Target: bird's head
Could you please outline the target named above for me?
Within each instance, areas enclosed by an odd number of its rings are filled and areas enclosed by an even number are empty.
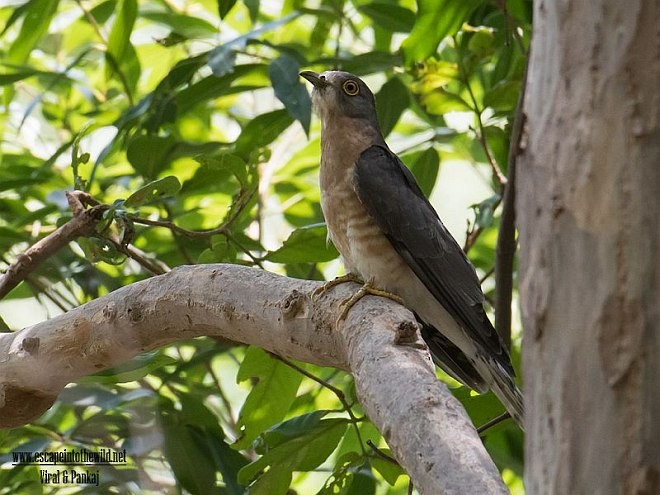
[[[374,95],[364,82],[359,78],[351,73],[340,71],[325,71],[320,74],[310,71],[304,71],[299,74],[313,85],[312,100],[315,111],[325,125],[333,119],[342,120],[341,117],[362,120],[378,129]]]

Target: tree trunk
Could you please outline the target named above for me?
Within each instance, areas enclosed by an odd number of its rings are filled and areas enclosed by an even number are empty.
[[[526,485],[529,494],[660,494],[660,21],[660,0],[535,1],[534,34],[526,108],[527,124],[517,182],[521,254],[520,285],[525,338],[523,354],[526,398]]]

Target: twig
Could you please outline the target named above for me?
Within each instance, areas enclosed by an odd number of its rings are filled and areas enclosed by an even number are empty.
[[[522,86],[515,111],[508,156],[508,181],[503,194],[503,205],[496,248],[495,275],[496,288],[495,299],[495,324],[497,332],[507,348],[511,347],[511,306],[513,286],[513,267],[515,254],[517,246],[515,235],[515,178],[517,158],[521,149],[521,140],[525,119],[523,107],[527,81],[528,64],[523,77]]]
[[[276,354],[270,353],[272,357],[282,362],[288,366],[333,392],[341,403],[344,409],[350,417],[350,421],[354,428],[360,446],[364,455],[366,455],[362,438],[358,425],[359,419],[354,414],[352,410],[352,406],[346,399],[346,397],[343,391],[324,380],[314,375],[291,361]],[[369,439],[366,444],[369,444]]]
[[[226,223],[213,229],[196,231],[186,229],[179,226],[170,221],[164,220],[153,220],[133,215],[128,215],[128,218],[135,223],[145,225],[161,227],[166,228],[172,231],[189,237],[196,238],[206,237],[214,235],[221,235],[226,233]]]
[[[510,413],[506,412],[493,418],[485,423],[481,426],[476,429],[479,435],[498,424],[506,420],[511,418]]]
[[[528,56],[528,52],[525,48],[523,40],[520,34],[517,30],[517,26],[514,18],[509,12],[506,4],[506,0],[495,0],[495,5],[502,11],[505,18],[507,30],[509,30],[512,34],[518,44],[520,51],[526,56]]]
[[[466,238],[465,242],[463,246],[463,251],[467,254],[474,245],[478,239],[481,234],[483,233],[484,229],[483,227],[470,228],[469,223],[466,232]],[[502,201],[500,197],[492,206],[494,212],[499,206]]]
[[[153,275],[161,275],[171,270],[171,268],[163,262],[155,259],[151,259],[141,250],[129,244],[125,245],[111,237],[105,237],[105,239],[112,243],[116,250],[134,260]]]
[[[101,218],[104,211],[108,208],[107,205],[100,205],[87,194],[80,191],[66,192],[67,199],[73,213],[73,218],[68,222],[30,247],[23,253],[19,255],[0,278],[0,300],[4,297],[22,281],[40,264],[70,242],[79,237],[85,237],[93,235],[97,224]],[[90,209],[85,206],[92,206]]]
[[[472,90],[467,74],[465,74],[462,64],[459,61],[458,66],[461,76],[462,81],[465,85],[473,105],[473,110],[476,115],[478,126],[477,137],[484,151],[493,173],[502,189],[508,180],[502,172],[488,145],[485,135],[485,130],[482,119],[483,108],[481,109]]]
[[[398,466],[400,466],[400,465],[397,460],[387,454],[381,450],[377,447],[375,445],[369,438],[367,441],[367,445],[372,449],[375,455],[389,462]]]
[[[231,405],[229,401],[224,393],[220,382],[211,365],[209,361],[204,361],[204,365],[211,378],[215,385],[222,403],[226,411],[226,416],[225,421],[232,429],[234,433],[236,430],[236,423],[233,418]]]
[[[480,285],[484,283],[492,274],[493,276],[495,269],[494,267],[485,272],[484,274],[480,279],[479,281]]]

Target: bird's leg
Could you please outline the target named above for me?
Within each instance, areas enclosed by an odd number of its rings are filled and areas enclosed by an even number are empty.
[[[343,306],[342,311],[337,321],[337,327],[341,321],[345,320],[351,308],[362,298],[367,295],[373,295],[387,298],[402,305],[405,305],[403,299],[397,295],[383,290],[378,289],[373,286],[373,278],[363,284],[361,288],[351,297],[343,301],[340,306]]]
[[[355,282],[361,284],[365,283],[359,278],[359,276],[351,272],[350,272],[342,276],[335,278],[334,280],[325,282],[323,285],[313,291],[312,296],[312,300],[315,300],[326,292],[333,287],[340,284],[348,282]]]

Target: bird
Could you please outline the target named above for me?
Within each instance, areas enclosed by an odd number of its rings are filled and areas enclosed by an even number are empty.
[[[364,282],[359,297],[365,294],[392,295],[413,312],[420,325],[422,335],[436,364],[461,383],[480,393],[492,390],[521,428],[523,424],[523,396],[515,381],[515,374],[509,353],[484,310],[484,297],[475,269],[460,246],[444,225],[433,207],[420,188],[411,172],[387,145],[378,124],[374,94],[363,81],[349,72],[332,70],[323,72],[303,71],[299,75],[312,84],[312,106],[321,122],[321,154],[319,178],[322,210],[330,239],[339,252],[347,272],[345,279]]]

